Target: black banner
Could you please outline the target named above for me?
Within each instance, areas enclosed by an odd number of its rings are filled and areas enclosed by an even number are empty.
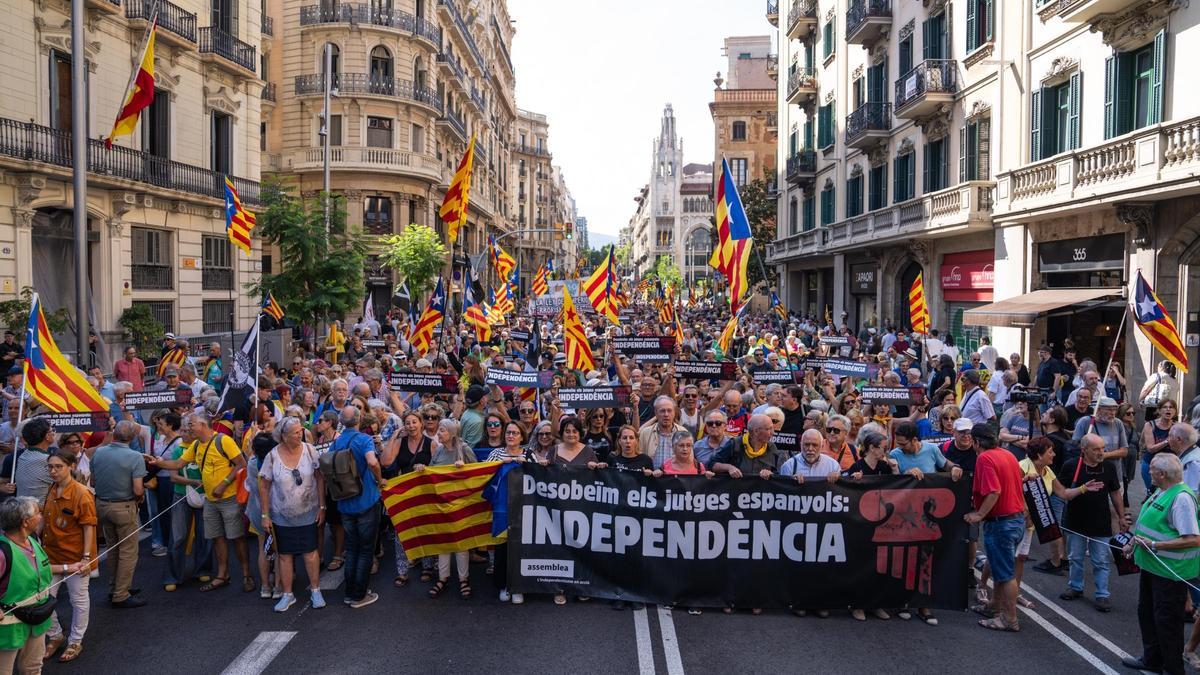
[[[73,432],[84,432],[107,431],[110,426],[110,414],[106,411],[101,412],[55,413],[37,416],[48,421],[53,429],[58,433]]]
[[[627,336],[625,337],[616,337],[612,339],[612,344],[615,349],[627,355],[636,355],[639,360],[648,360],[643,356],[660,356],[664,355],[669,358],[675,348],[675,336]]]
[[[674,364],[675,377],[686,378],[717,379],[723,381],[735,380],[737,367],[734,361],[710,361],[676,360]]]
[[[313,444],[313,448],[318,455],[323,454],[328,451],[332,448],[333,441],[328,441],[328,442]]]
[[[632,387],[624,386],[596,386],[594,387],[560,387],[558,391],[558,398],[562,408],[606,408],[619,407],[628,405]]]
[[[872,378],[878,369],[878,364],[870,364],[848,359],[817,357],[808,357],[805,362],[808,369],[820,369],[835,375],[868,378]]]
[[[774,432],[771,438],[771,442],[775,444],[780,450],[790,454],[794,454],[800,451],[798,434],[792,433]]]
[[[751,373],[751,377],[754,382],[758,384],[771,383],[777,383],[792,384],[796,382],[796,371],[786,370],[759,370]]]
[[[1039,543],[1044,544],[1062,538],[1062,533],[1052,510],[1049,496],[1043,480],[1039,478],[1023,480],[1023,492],[1028,514],[1033,524]]]
[[[495,384],[500,386],[529,387],[548,389],[552,386],[554,371],[516,371],[500,368],[488,367],[485,383],[489,385]]]
[[[509,335],[510,339],[526,342],[530,341],[531,335],[530,331],[523,330],[509,329]]]
[[[367,349],[386,348],[386,340],[380,339],[361,339],[360,342],[363,348]]]
[[[789,479],[673,477],[655,478],[627,472],[550,467],[527,464],[509,475],[509,586],[513,592],[566,593],[606,598],[691,606],[790,607],[813,609],[916,606],[960,610],[966,608],[968,566],[964,514],[970,506],[970,483],[936,475],[919,482],[910,476],[869,477],[856,481],[798,483]]]
[[[134,410],[157,409],[191,405],[193,391],[189,388],[177,388],[173,390],[132,392],[125,394],[123,404],[125,409]]]
[[[452,374],[407,372],[390,373],[389,380],[390,389],[406,392],[454,393],[458,391],[458,377]]]
[[[923,389],[919,387],[908,388],[904,387],[872,386],[863,386],[861,392],[861,397],[864,403],[898,405],[910,405],[921,402],[923,395]]]

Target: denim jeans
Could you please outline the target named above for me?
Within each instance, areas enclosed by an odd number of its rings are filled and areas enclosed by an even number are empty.
[[[345,582],[346,586],[345,597],[353,602],[364,598],[367,592],[370,572],[373,560],[376,535],[380,519],[380,511],[377,504],[358,514],[342,513],[342,521],[345,532]]]
[[[163,575],[163,584],[178,584],[194,576],[212,576],[212,541],[205,537],[203,522],[203,509],[190,507],[185,501],[174,508],[171,513],[171,538],[168,563]]]
[[[1081,535],[1066,533],[1068,557],[1070,564],[1068,587],[1082,593],[1084,586],[1084,576],[1083,559],[1085,554],[1089,557],[1092,565],[1095,589],[1095,599],[1109,598],[1109,555],[1107,543],[1089,540]]]

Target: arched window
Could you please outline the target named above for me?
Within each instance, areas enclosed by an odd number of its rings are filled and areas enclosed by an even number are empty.
[[[325,43],[331,53],[330,64],[330,70],[334,76],[331,85],[334,89],[339,86],[338,75],[340,72],[340,49],[337,44],[331,43]],[[323,46],[320,56],[320,69],[322,74],[326,74],[325,50]]]
[[[697,228],[689,235],[685,245],[687,264],[690,267],[703,267],[707,265],[712,253],[710,233],[706,228]]]
[[[380,45],[373,48],[370,54],[370,77],[372,84],[389,82],[393,79],[394,73],[393,60],[391,54],[385,47]]]
[[[732,141],[746,141],[747,129],[745,121],[736,121],[732,123]]]

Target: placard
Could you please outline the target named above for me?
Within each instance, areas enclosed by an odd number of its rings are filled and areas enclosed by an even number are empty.
[[[364,349],[386,348],[386,340],[380,339],[361,339],[360,342]]]
[[[510,339],[528,343],[530,341],[531,335],[530,331],[513,329],[509,329],[509,335]]]
[[[735,380],[737,367],[734,361],[721,361],[717,362],[711,361],[679,360],[674,362],[675,377],[686,378],[717,379],[723,381]]]
[[[632,389],[628,386],[597,386],[593,387],[582,387],[558,388],[558,398],[562,408],[607,408],[620,407],[628,405]]]
[[[675,346],[675,336],[651,336],[629,336],[612,338],[612,345],[616,350],[629,355],[636,355],[640,356],[644,354],[658,355],[665,354],[669,355],[673,353]]]
[[[313,444],[313,448],[318,455],[323,454],[328,451],[329,451],[333,444],[333,441],[328,441],[328,442]]]
[[[918,387],[864,386],[861,391],[861,398],[864,403],[898,405],[913,405],[923,400],[923,389]]]
[[[840,335],[821,335],[818,339],[821,344],[832,346],[848,346],[850,343],[848,336]]]
[[[774,383],[794,384],[797,380],[796,371],[786,370],[759,370],[750,374],[753,381],[758,384]]]
[[[1022,488],[1029,517],[1033,524],[1039,542],[1043,544],[1062,538],[1062,532],[1056,520],[1051,506],[1050,499],[1043,479],[1034,477],[1024,480]]]
[[[491,385],[518,387],[530,387],[542,389],[549,389],[553,383],[554,371],[516,371],[502,368],[488,367],[485,383]]]
[[[786,452],[790,454],[794,454],[800,450],[799,439],[798,435],[795,433],[774,432],[771,438],[771,442],[775,444],[779,450]]]
[[[389,380],[389,385],[392,390],[406,392],[429,393],[453,393],[458,391],[458,376],[451,374],[407,372],[390,373]]]
[[[132,392],[125,394],[123,404],[126,410],[136,410],[157,409],[191,405],[193,391],[189,388],[181,388],[171,390]]]
[[[870,364],[848,359],[817,357],[810,357],[805,360],[806,367],[813,370],[820,369],[835,375],[842,376],[857,377],[871,379],[878,370],[878,364]]]
[[[36,417],[47,420],[55,432],[59,433],[72,432],[86,432],[107,431],[110,427],[110,415],[108,411],[84,412],[53,413]]]

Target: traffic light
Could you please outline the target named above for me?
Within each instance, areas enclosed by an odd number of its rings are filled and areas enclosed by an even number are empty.
[[[563,224],[565,239],[569,240],[573,239],[573,223],[567,222]]]
[[[553,231],[553,237],[555,241],[562,241],[564,237],[564,225],[555,223],[552,227]]]

